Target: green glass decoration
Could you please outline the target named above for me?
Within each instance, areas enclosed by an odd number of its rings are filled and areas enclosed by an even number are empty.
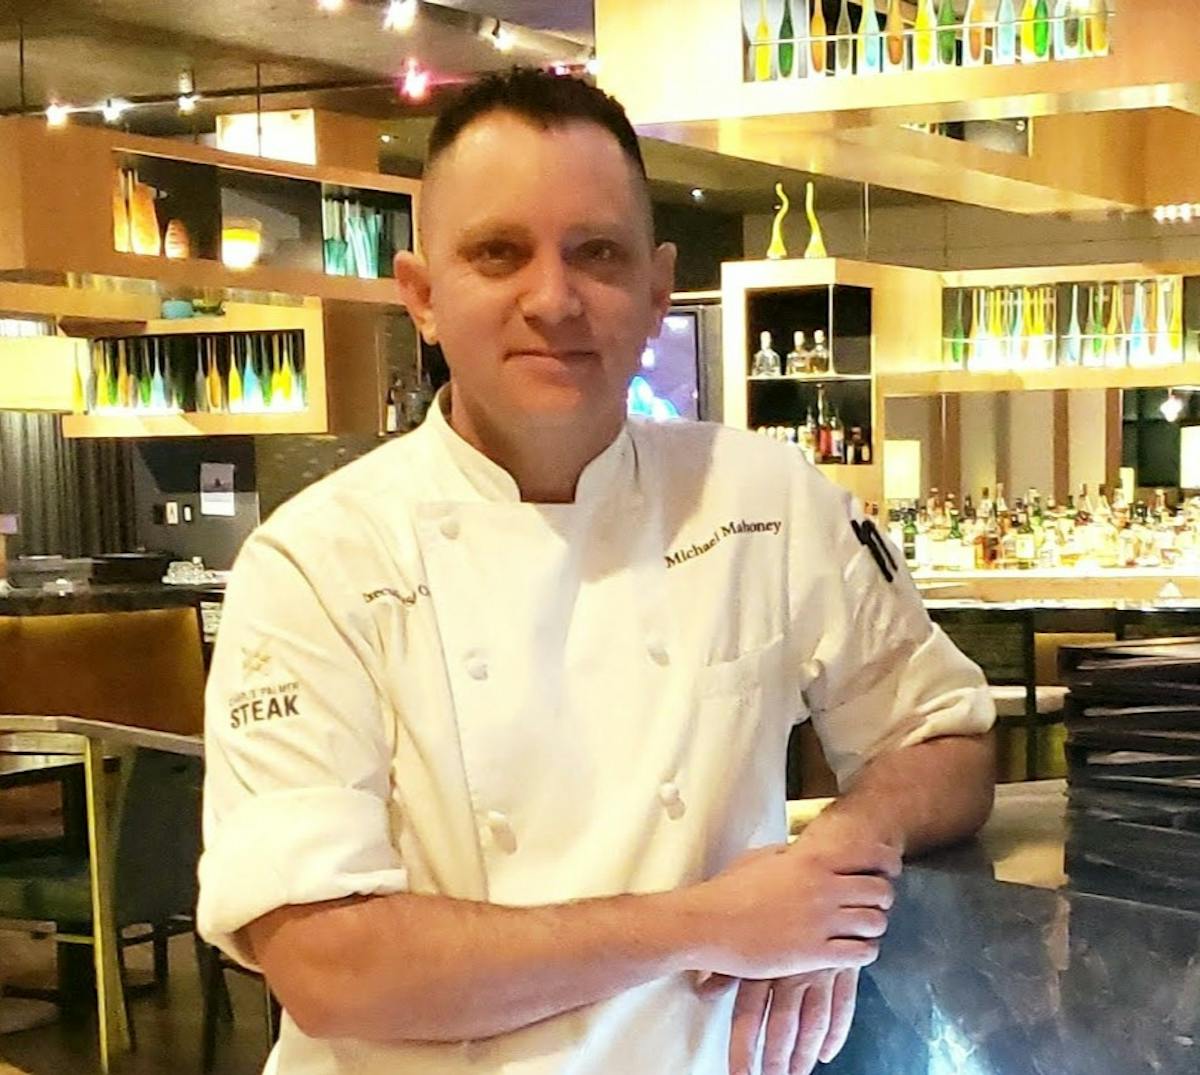
[[[958,34],[958,18],[955,8],[954,0],[942,0],[937,19],[938,28],[937,41],[938,60],[940,65],[946,67],[956,66],[956,49]]]
[[[796,48],[794,24],[792,19],[791,0],[783,0],[783,15],[779,31],[778,58],[778,69],[780,78],[790,78],[794,68]]]

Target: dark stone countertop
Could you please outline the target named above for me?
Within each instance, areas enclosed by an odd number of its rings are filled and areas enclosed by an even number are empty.
[[[219,586],[188,586],[157,584],[104,584],[81,587],[75,592],[67,595],[49,594],[34,589],[15,589],[0,597],[0,616],[31,616],[134,611],[195,605],[202,600],[220,600],[223,592]]]
[[[977,842],[909,864],[879,962],[864,974],[855,1025],[844,1053],[823,1071],[839,1075],[1194,1075],[1200,1072],[1200,914],[1159,903],[1159,894],[1147,892],[1146,899],[1118,899],[1077,890],[1063,870],[1065,841],[1069,826],[1065,783],[1001,787],[995,816]]]

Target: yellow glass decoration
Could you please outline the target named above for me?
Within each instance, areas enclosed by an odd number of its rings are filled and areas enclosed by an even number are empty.
[[[964,63],[969,66],[978,66],[984,64],[986,57],[987,31],[987,15],[983,0],[969,0],[964,16]]]
[[[811,236],[804,257],[811,259],[824,258],[828,256],[821,227],[815,212],[815,185],[810,181],[806,188],[806,213],[811,230]]]
[[[781,204],[773,221],[771,239],[766,255],[770,259],[782,259],[787,257],[787,251],[783,236],[783,223],[790,209],[790,201],[781,183],[777,183],[775,187],[776,193],[780,200]]]
[[[262,242],[262,226],[260,221],[252,218],[230,218],[222,228],[222,261],[227,267],[237,270],[248,269],[255,265],[261,256]]]
[[[933,0],[919,0],[914,25],[913,45],[914,49],[914,68],[927,69],[934,65],[936,39],[935,35],[936,15]]]
[[[1108,0],[1092,0],[1091,12],[1088,19],[1088,50],[1092,56],[1103,56],[1108,54],[1110,45],[1107,4]]]
[[[827,40],[828,30],[822,3],[818,0],[813,6],[813,13],[810,28],[811,75],[819,77],[826,75],[829,49]]]
[[[1180,279],[1172,282],[1171,293],[1172,306],[1169,327],[1169,334],[1170,346],[1174,352],[1173,359],[1178,360],[1182,352],[1184,341],[1183,318],[1183,288]]]
[[[771,39],[771,30],[768,19],[766,0],[760,0],[759,11],[759,19],[756,27],[752,51],[753,57],[754,77],[755,81],[769,81],[772,77],[772,50],[769,43]]]
[[[899,0],[890,0],[885,26],[886,53],[889,68],[895,70],[905,68],[905,31],[904,22]]]
[[[1019,37],[1021,44],[1020,58],[1027,63],[1036,58],[1036,42],[1035,37],[1037,9],[1036,0],[1024,0],[1020,15],[1020,28]]]
[[[186,226],[179,218],[173,218],[168,223],[165,234],[164,243],[164,252],[167,259],[184,260],[191,258],[191,249],[190,236]]]

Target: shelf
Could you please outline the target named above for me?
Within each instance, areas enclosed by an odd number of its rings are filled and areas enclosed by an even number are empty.
[[[1122,367],[1118,368],[1068,367],[1041,370],[978,372],[955,370],[938,370],[880,375],[880,386],[884,397],[893,397],[1005,391],[1169,387],[1187,384],[1200,384],[1200,363],[1192,362],[1159,367],[1141,368]]]
[[[746,378],[750,382],[765,382],[769,383],[788,382],[810,382],[814,383],[831,382],[868,382],[872,379],[870,374],[832,374],[768,375],[751,375]]]
[[[231,414],[125,415],[63,415],[63,435],[68,438],[123,438],[182,437],[228,435],[313,434],[325,432],[325,420],[310,409],[306,412],[243,415]]]

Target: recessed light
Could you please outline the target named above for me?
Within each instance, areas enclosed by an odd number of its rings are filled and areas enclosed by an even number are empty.
[[[46,117],[48,126],[53,127],[61,127],[65,126],[68,120],[71,110],[69,106],[58,103],[51,103],[46,110]]]

